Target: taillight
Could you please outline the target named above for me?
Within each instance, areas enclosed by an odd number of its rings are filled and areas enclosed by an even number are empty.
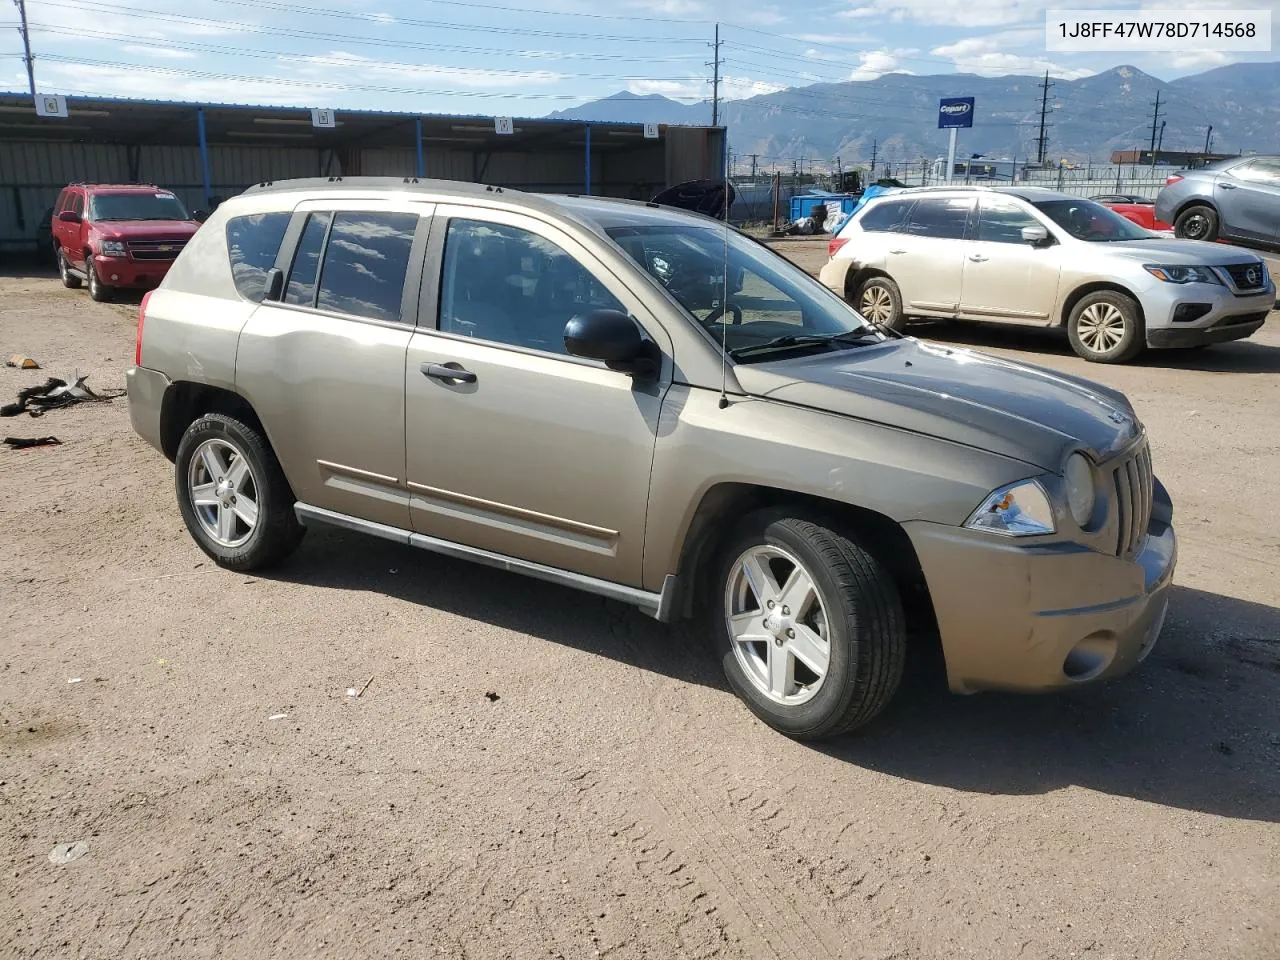
[[[1165,184],[1167,186],[1172,185],[1182,180],[1183,178],[1181,175],[1175,174],[1167,177]]]
[[[834,257],[841,248],[848,242],[847,238],[842,238],[837,236],[832,238],[829,242],[828,251],[830,257]]]
[[[135,358],[135,366],[141,366],[142,349],[142,345],[146,310],[150,299],[154,291],[147,291],[143,296],[139,310],[136,335]]]

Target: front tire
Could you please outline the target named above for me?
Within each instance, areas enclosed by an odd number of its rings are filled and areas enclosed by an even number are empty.
[[[864,318],[876,325],[900,332],[905,325],[900,289],[892,279],[886,276],[876,276],[865,281],[858,286],[854,299],[853,306]]]
[[[1074,351],[1085,360],[1097,363],[1117,364],[1131,361],[1143,350],[1145,334],[1139,306],[1131,296],[1114,291],[1100,291],[1083,296],[1072,310],[1067,323],[1069,340]]]
[[[89,294],[94,302],[109,302],[112,298],[115,289],[101,282],[91,258],[86,255],[86,266],[85,270],[88,281]]]
[[[719,554],[708,608],[717,647],[728,681],[736,693],[761,720],[780,732],[797,739],[816,740],[839,735],[871,722],[889,703],[901,682],[908,638],[901,600],[892,577],[873,554],[820,519],[791,515],[783,511],[762,511],[748,517]]]
[[[243,572],[264,568],[279,563],[296,549],[306,531],[294,515],[294,497],[275,456],[264,437],[241,421],[221,414],[209,414],[191,423],[181,440],[175,462],[175,478],[178,503],[187,528],[202,550],[221,567]]]
[[[58,248],[56,255],[60,279],[64,287],[70,289],[77,289],[81,287],[82,283],[79,277],[72,274],[64,252],[61,248]]]
[[[1212,242],[1218,239],[1220,227],[1218,215],[1214,209],[1206,205],[1197,204],[1188,208],[1178,215],[1174,224],[1175,236],[1179,238]]]

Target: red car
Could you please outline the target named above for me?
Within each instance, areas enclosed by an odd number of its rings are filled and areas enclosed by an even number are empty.
[[[1145,229],[1156,231],[1172,231],[1172,226],[1157,219],[1155,215],[1154,200],[1134,195],[1112,194],[1095,196],[1091,199],[1106,206]]]
[[[64,287],[77,288],[87,281],[91,297],[97,301],[108,301],[116,288],[150,289],[158,285],[182,249],[200,225],[199,214],[193,216],[174,193],[153,185],[72,184],[63,189],[54,208],[51,225],[54,252]]]

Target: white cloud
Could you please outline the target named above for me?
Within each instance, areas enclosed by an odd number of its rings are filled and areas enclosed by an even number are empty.
[[[856,0],[858,5],[837,13],[838,17],[857,19],[870,18],[882,18],[897,22],[923,23],[933,27],[974,27],[1010,25],[1043,21],[1045,12],[1049,9],[1063,6],[1063,0],[973,0],[952,4],[938,3],[934,0]],[[1071,0],[1069,6],[1073,9],[1106,7],[1113,8],[1121,5],[1115,0]]]
[[[42,68],[43,86],[54,91],[93,96],[112,96],[154,99],[162,88],[164,98],[181,101],[223,103],[268,103],[284,105],[307,105],[332,102],[335,93],[345,89],[340,86],[287,86],[265,81],[230,80],[165,74],[160,75],[135,69],[58,63],[46,60]]]
[[[722,97],[727,100],[742,99],[767,94],[781,92],[789,87],[785,84],[754,80],[744,77],[725,77],[723,80]]]
[[[894,73],[910,74],[911,72],[900,67],[899,58],[908,57],[918,51],[911,49],[900,49],[896,50],[883,50],[858,53],[859,63],[847,78],[852,81],[873,80],[885,74]]]
[[[1236,58],[1226,52],[1210,50],[1190,51],[1172,54],[1169,58],[1168,65],[1181,70],[1205,70],[1227,65],[1235,62]]]
[[[1051,76],[1067,80],[1074,80],[1093,75],[1096,71],[1085,68],[1068,68],[1042,57],[995,52],[954,56],[954,62],[958,72],[991,77],[1012,75],[1041,74],[1048,72]]]
[[[853,45],[877,43],[877,38],[869,34],[849,33],[836,33],[805,33],[788,35],[788,39],[814,44]]]
[[[140,44],[127,44],[118,48],[120,51],[156,59],[187,60],[197,58],[197,53],[188,50],[159,46],[152,46]]]
[[[552,84],[564,79],[564,75],[547,70],[519,71],[423,64],[386,63],[376,59],[341,51],[335,51],[327,55],[294,56],[280,55],[279,62],[299,65],[298,73],[305,77],[324,77],[327,83],[336,70],[357,70],[362,82],[366,79],[443,83],[448,86],[458,86],[476,89],[493,89],[516,88],[530,84]]]
[[[631,81],[627,85],[628,92],[639,95],[648,95],[657,94],[673,99],[689,101],[702,99],[709,95],[709,81],[690,78],[686,81],[652,80]]]
[[[773,5],[750,10],[741,14],[741,20],[761,26],[774,26],[786,22],[789,18]]]
[[[709,13],[707,4],[701,0],[627,0],[623,7],[633,10],[638,10],[662,16],[700,16]]]

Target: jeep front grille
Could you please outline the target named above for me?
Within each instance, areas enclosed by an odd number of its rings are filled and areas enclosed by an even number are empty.
[[[1118,523],[1117,556],[1128,559],[1134,557],[1141,549],[1146,538],[1152,510],[1154,480],[1149,446],[1144,439],[1143,444],[1112,469],[1117,499],[1117,517]]]

